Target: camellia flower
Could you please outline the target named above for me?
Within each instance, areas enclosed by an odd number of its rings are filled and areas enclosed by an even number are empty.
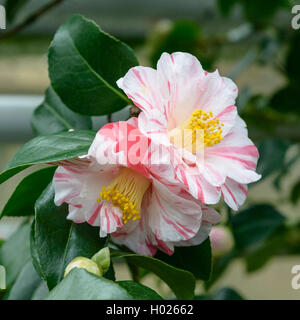
[[[170,165],[154,164],[149,160],[153,153],[149,139],[143,135],[136,127],[137,119],[133,118],[128,122],[111,123],[104,126],[96,135],[86,157],[82,158],[79,163],[66,162],[57,169],[54,176],[55,200],[56,205],[68,203],[69,213],[67,218],[78,223],[87,222],[91,225],[100,227],[100,238],[110,234],[114,243],[126,245],[135,252],[148,255],[154,255],[158,248],[168,254],[172,254],[175,246],[185,246],[199,244],[207,238],[212,225],[219,221],[219,215],[212,209],[206,207],[183,189],[175,178],[173,183],[168,183],[162,178],[171,167]],[[169,175],[174,175],[171,170]]]
[[[203,70],[199,61],[193,56],[187,53],[178,52],[171,54],[163,53],[157,64],[157,70],[151,68],[138,66],[130,69],[126,75],[117,82],[119,86],[127,95],[142,111],[138,118],[138,126],[141,132],[162,148],[164,155],[169,154],[169,158],[172,163],[178,180],[185,185],[189,193],[206,204],[213,204],[218,202],[221,194],[229,206],[236,210],[245,201],[247,194],[247,184],[259,180],[261,176],[255,172],[257,161],[259,155],[257,149],[249,138],[245,123],[238,115],[235,101],[238,91],[236,86],[230,79],[220,76],[218,72],[209,73]]]

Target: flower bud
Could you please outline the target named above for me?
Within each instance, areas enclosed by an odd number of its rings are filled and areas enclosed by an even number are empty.
[[[66,267],[64,276],[66,277],[69,272],[74,268],[79,268],[87,270],[87,271],[96,275],[101,276],[103,275],[103,272],[101,268],[95,262],[90,259],[83,257],[77,257],[70,262],[67,267]]]
[[[234,241],[231,233],[229,229],[225,227],[221,226],[215,226],[217,227],[213,227],[210,233],[210,238],[212,250],[212,254],[216,257],[224,255],[230,251],[233,247],[234,245]]]
[[[103,270],[103,274],[104,274],[108,271],[110,264],[110,251],[108,247],[105,247],[95,254],[92,258],[93,261],[96,262],[100,269],[101,268]]]

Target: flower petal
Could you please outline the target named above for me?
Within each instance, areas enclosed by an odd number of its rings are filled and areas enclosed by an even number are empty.
[[[232,208],[234,210],[238,210],[241,205],[245,202],[247,196],[248,190],[248,188],[246,184],[241,184],[229,178],[227,178],[225,183],[221,188],[222,195],[224,199],[228,206]]]
[[[220,188],[214,186],[199,172],[198,168],[190,168],[185,164],[179,164],[176,168],[177,177],[185,186],[189,192],[194,198],[199,200],[203,203],[210,204],[214,204],[218,202],[220,198],[221,193],[220,192]]]
[[[199,84],[205,77],[205,73],[198,59],[189,53],[176,52],[172,54],[163,53],[157,64],[157,69],[159,76],[161,90],[161,94],[166,102],[164,111],[168,116],[168,129],[170,130],[178,126],[191,116],[191,114],[197,105],[202,93],[199,89]]]
[[[197,233],[194,237],[188,240],[175,243],[173,244],[176,246],[193,246],[201,244],[202,242],[206,240],[209,235],[210,232],[213,225],[217,224],[220,220],[221,218],[219,214],[213,209],[209,207],[202,205],[202,211],[203,213],[201,225],[198,232]]]
[[[169,242],[185,240],[195,236],[200,226],[201,217],[202,215],[201,206],[192,200],[188,200],[179,194],[175,194],[157,180],[153,179],[151,194],[149,201],[145,209],[148,213],[145,219],[147,219],[146,223],[149,225],[156,238],[165,242]]]
[[[137,220],[133,222],[132,220],[127,223],[122,229],[112,234],[112,238],[115,243],[121,245],[125,245],[133,251],[139,254],[143,254],[149,256],[153,256],[156,254],[157,248],[152,242],[151,236],[149,232],[147,231],[145,223],[143,217],[141,220]]]
[[[205,168],[204,175],[207,180],[214,185],[220,185],[225,182],[225,178],[228,177],[240,183],[244,184],[254,182],[260,179],[261,176],[255,172],[257,162],[259,155],[257,149],[250,139],[245,134],[244,128],[238,125],[228,134],[224,138],[221,142],[205,150],[204,166]],[[240,120],[238,124],[241,124]]]
[[[112,204],[105,201],[102,201],[100,208],[99,220],[100,226],[100,237],[106,237],[108,233],[109,234],[115,232],[118,228],[122,228],[123,224],[122,217],[122,212],[118,207],[114,207]]]

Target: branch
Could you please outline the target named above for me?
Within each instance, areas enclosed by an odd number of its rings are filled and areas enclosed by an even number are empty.
[[[41,16],[50,10],[64,1],[65,0],[55,0],[51,2],[50,2],[41,8],[29,15],[24,21],[17,25],[15,27],[0,35],[0,40],[8,38],[12,36],[33,23]]]

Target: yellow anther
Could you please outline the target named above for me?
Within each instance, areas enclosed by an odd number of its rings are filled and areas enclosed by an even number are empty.
[[[140,215],[140,210],[144,194],[150,185],[150,181],[146,178],[140,174],[128,168],[122,168],[117,176],[112,181],[108,186],[102,186],[100,194],[101,199],[97,199],[98,203],[102,200],[110,202],[115,206],[119,207],[123,213],[123,223],[125,224],[131,219],[134,221],[141,218]]]
[[[212,111],[206,112],[200,109],[193,112],[192,116],[189,120],[188,124],[186,128],[192,130],[192,144],[195,144],[197,139],[196,130],[203,129],[204,143],[205,146],[208,147],[212,146],[218,143],[222,140],[222,131],[221,126],[224,126],[224,123],[220,124],[220,120],[217,118],[213,119],[213,115]]]
[[[187,120],[181,125],[173,129],[169,133],[169,137],[171,142],[179,148],[183,148],[190,151],[194,154],[198,153],[206,147],[210,147],[218,143],[222,140],[222,128],[224,124],[220,122],[219,118],[214,118],[212,111],[206,112],[200,109],[193,112],[191,117]]]

